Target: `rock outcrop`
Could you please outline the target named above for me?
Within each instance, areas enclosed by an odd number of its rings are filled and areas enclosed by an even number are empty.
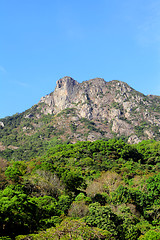
[[[0,121],[0,127],[4,128],[4,123]]]
[[[146,96],[141,93],[136,91],[127,84],[123,82],[115,80],[108,82],[101,78],[97,78],[79,83],[71,77],[64,77],[58,81],[54,92],[44,97],[42,97],[39,103],[39,107],[44,114],[53,114],[55,115],[66,109],[74,109],[76,113],[76,117],[79,119],[84,118],[94,121],[99,121],[106,124],[110,130],[110,134],[118,136],[125,136],[129,138],[129,142],[137,142],[143,139],[151,138],[155,136],[155,127],[157,130],[156,136],[159,136],[160,120],[160,97],[150,95]],[[92,132],[92,139],[94,134]]]

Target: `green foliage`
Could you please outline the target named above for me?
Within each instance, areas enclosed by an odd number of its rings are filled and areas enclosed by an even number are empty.
[[[11,187],[7,187],[6,189],[0,192],[0,213],[1,211],[0,220],[0,228],[1,236],[10,234],[10,235],[24,232],[25,233],[31,230],[32,228],[32,224],[34,225],[35,223],[32,217],[31,213],[33,210],[34,206],[30,203],[29,198],[29,197],[20,190],[17,190]]]
[[[4,137],[2,136],[6,136],[10,134],[11,134],[13,129],[18,127],[20,124],[23,117],[23,114],[18,114],[18,113],[14,115],[13,116],[4,118],[3,121],[4,125],[8,127],[7,128],[5,127],[6,128],[1,128],[0,134],[0,138]]]
[[[22,176],[25,174],[27,167],[25,163],[20,161],[16,161],[18,162],[13,162],[12,165],[8,166],[8,167],[5,172],[5,174],[9,180],[11,180],[15,182],[19,182],[20,181]]]
[[[75,123],[71,123],[70,126],[72,132],[75,133],[77,129],[77,125],[76,127]]]
[[[7,118],[3,119],[3,124],[4,122],[5,127],[1,129],[0,133],[1,143],[7,148],[3,151],[0,151],[0,156],[8,160],[12,160],[13,159],[17,161],[20,160],[29,160],[34,157],[44,154],[49,148],[55,146],[55,143],[58,144],[61,142],[58,138],[58,136],[64,133],[63,129],[60,130],[53,127],[52,121],[54,117],[53,115],[46,115],[40,114],[40,118],[37,119],[36,114],[37,116],[38,110],[36,105],[29,110],[21,114],[17,114]],[[46,140],[50,140],[49,142]]]
[[[94,126],[96,124],[94,122],[89,120],[86,118],[81,118],[80,121],[81,122],[85,124],[88,128]]]
[[[137,190],[120,185],[112,195],[112,199],[113,203],[114,201],[120,204],[123,203],[130,203],[135,204],[136,208],[143,214],[144,214],[145,209],[151,205],[150,199],[148,195],[141,191],[136,189]]]
[[[110,240],[114,240],[110,232],[96,228],[89,227],[87,224],[80,220],[70,220],[68,217],[67,219],[63,221],[60,225],[55,228],[48,229],[44,232],[40,232],[39,234],[35,234],[29,235],[29,239],[31,240],[46,239],[51,240],[49,239],[58,240],[58,239],[65,240],[88,240],[86,239],[95,240],[99,240],[103,239]],[[26,236],[20,236],[16,237],[16,240],[21,240],[26,239]]]
[[[0,237],[8,236],[12,238],[23,239],[27,238],[32,239],[59,239],[77,239],[115,239],[123,240],[130,239],[135,240],[140,237],[149,236],[151,230],[158,234],[158,229],[160,217],[160,183],[159,142],[153,141],[143,141],[136,145],[130,145],[119,139],[113,139],[104,141],[100,140],[93,142],[85,141],[74,144],[61,144],[57,138],[48,141],[46,145],[43,142],[43,136],[39,133],[33,137],[37,136],[37,148],[40,141],[47,153],[44,150],[44,154],[29,161],[14,161],[8,162],[8,166],[0,168],[0,179],[1,183],[0,198]],[[55,131],[52,127],[48,127],[50,136],[51,131]],[[47,117],[42,120],[45,122],[49,121]],[[63,220],[68,216],[73,219]],[[32,143],[28,147],[28,152],[30,147],[32,147]],[[16,237],[19,233],[24,235]],[[28,153],[22,153],[23,157]],[[41,231],[35,235],[35,231]],[[16,152],[12,153],[12,157]]]
[[[146,185],[148,196],[150,200],[151,203],[154,204],[160,204],[160,198],[159,200],[160,192],[160,173],[159,173],[157,174],[156,174],[151,177],[149,177],[149,178],[146,182],[147,184]]]
[[[0,237],[0,240],[11,240],[11,238],[6,236],[4,237]]]
[[[34,218],[38,220],[39,224],[38,228],[45,227],[43,226],[48,227],[55,226],[56,224],[57,223],[61,221],[59,217],[63,212],[59,209],[57,207],[57,202],[53,197],[49,196],[44,196],[42,197],[34,197],[30,199],[30,202],[34,205],[35,205],[37,209],[36,210],[34,217]]]
[[[70,206],[72,202],[72,198],[70,196],[66,195],[61,195],[59,198],[59,199],[57,203],[57,208],[61,210],[65,213],[67,213]]]
[[[46,228],[46,227],[55,226],[55,224],[60,222],[61,220],[59,216],[64,212],[57,208],[57,201],[53,198],[48,196],[38,197],[30,197],[26,194],[25,194],[21,188],[16,188],[13,186],[7,188],[0,192],[0,210],[1,214],[0,219],[0,226],[1,234],[7,234],[14,235],[18,233],[24,233],[31,232],[34,230],[40,229],[41,227]]]
[[[84,193],[80,193],[80,195],[79,193],[75,199],[75,201],[81,201],[86,199],[86,197]]]
[[[139,240],[159,240],[160,238],[160,230],[155,231],[157,230],[149,230],[148,233],[147,231],[145,235],[140,237]]]
[[[67,108],[61,111],[61,112],[56,115],[59,116],[63,115],[67,117],[67,115],[71,114],[73,117],[75,114],[75,108]]]
[[[132,214],[132,213],[129,207],[124,206],[126,205],[121,205],[123,206],[119,207],[119,211],[120,213],[118,215],[121,220],[121,224],[120,224],[118,229],[119,233],[119,239],[128,239],[137,240],[138,237],[140,233],[140,231],[137,225],[138,221],[139,222],[136,216]]]
[[[135,128],[136,135],[139,137],[144,136],[144,126],[137,126],[133,127]]]
[[[62,175],[62,180],[65,184],[67,189],[70,191],[75,192],[77,188],[81,187],[81,186],[83,182],[84,181],[82,176],[80,176],[80,172],[69,171],[65,171]]]
[[[118,217],[114,214],[110,208],[106,206],[102,206],[98,203],[94,203],[90,205],[89,206],[89,212],[88,216],[86,216],[85,220],[87,224],[93,227],[97,227],[101,229],[110,231],[115,237],[118,233],[117,229],[118,221]]]
[[[143,156],[143,162],[146,163],[151,164],[155,164],[160,163],[160,142],[156,142],[155,140],[145,140],[143,141],[142,141],[136,145],[136,147],[139,153],[141,153]]]

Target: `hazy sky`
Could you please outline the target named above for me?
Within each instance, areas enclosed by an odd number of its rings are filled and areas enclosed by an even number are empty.
[[[77,1],[73,0],[0,0],[0,118],[20,112],[24,111],[39,101],[41,97],[53,91],[57,80],[65,76],[70,76],[80,82],[97,77],[103,77],[107,82],[115,79],[126,82],[135,89],[145,94],[153,94],[160,95],[160,0],[81,0]]]

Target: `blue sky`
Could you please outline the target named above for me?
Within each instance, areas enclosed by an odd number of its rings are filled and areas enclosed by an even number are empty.
[[[24,111],[39,101],[41,97],[53,91],[57,80],[65,76],[70,76],[80,82],[97,77],[103,77],[107,82],[115,79],[126,82],[135,89],[145,94],[153,94],[160,95],[160,1],[154,0],[90,0],[83,0],[79,1],[67,0],[0,0],[0,118]]]

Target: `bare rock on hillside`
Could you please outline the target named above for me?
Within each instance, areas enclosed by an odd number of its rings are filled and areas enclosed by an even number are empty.
[[[74,109],[74,117],[77,119],[85,118],[93,122],[98,121],[106,124],[108,132],[103,133],[105,136],[115,134],[119,137],[123,135],[129,137],[129,142],[136,142],[145,139],[155,138],[156,139],[160,139],[159,129],[160,127],[160,97],[151,95],[147,96],[135,90],[125,83],[117,80],[115,80],[108,82],[101,78],[97,78],[79,83],[71,77],[65,77],[57,81],[55,91],[44,97],[42,97],[39,103],[39,108],[42,113],[56,115],[65,110],[70,109]],[[95,134],[92,132],[90,139],[94,138]],[[104,129],[104,125],[100,127],[100,131]]]
[[[4,123],[2,122],[0,122],[0,125],[3,129],[4,127]]]

